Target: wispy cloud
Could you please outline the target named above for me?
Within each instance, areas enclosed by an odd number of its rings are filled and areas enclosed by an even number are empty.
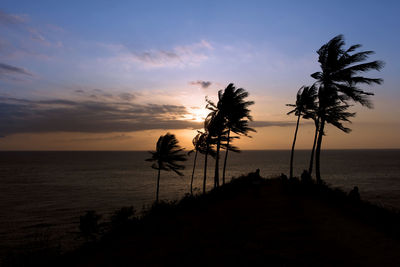
[[[113,93],[106,92],[100,89],[96,88],[94,89],[76,89],[73,91],[80,99],[84,99],[84,98],[93,100],[93,99],[105,101],[123,101],[130,102],[135,99],[136,99],[136,95],[132,93],[129,92]]]
[[[27,19],[27,16],[25,15],[17,15],[9,14],[1,10],[0,11],[0,25],[11,26],[16,25],[20,25],[25,23]]]
[[[188,45],[176,46],[171,49],[150,49],[143,51],[139,51],[134,48],[128,47],[124,45],[106,44],[100,44],[100,46],[109,50],[113,55],[109,58],[101,58],[100,61],[107,61],[111,63],[119,64],[123,63],[128,64],[135,64],[140,67],[150,69],[154,68],[177,67],[181,67],[197,65],[203,62],[209,58],[209,52],[214,49],[209,42],[202,40],[202,41]]]
[[[59,140],[59,141],[64,142],[83,142],[102,141],[119,141],[132,139],[134,137],[124,134],[120,134],[118,135],[109,136],[101,137],[95,137],[79,138],[75,138]]]
[[[201,88],[206,89],[213,83],[211,81],[207,81],[199,80],[197,81],[193,81],[189,82],[189,84],[194,85],[201,86]]]
[[[33,77],[33,74],[27,70],[23,68],[10,65],[2,63],[0,63],[0,80],[21,80],[20,76],[28,76]]]
[[[252,121],[249,123],[250,127],[260,128],[263,127],[286,127],[295,125],[295,122],[287,121]]]
[[[51,53],[50,48],[57,49],[63,47],[63,43],[57,38],[62,29],[54,25],[42,25],[38,26],[37,23],[32,22],[28,15],[10,14],[0,10],[0,29],[4,30],[0,39],[0,55],[8,59],[28,57],[33,57],[41,59],[48,59]]]

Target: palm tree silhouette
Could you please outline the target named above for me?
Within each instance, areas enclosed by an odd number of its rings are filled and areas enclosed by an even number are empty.
[[[315,128],[314,135],[313,144],[311,152],[309,167],[308,172],[310,175],[312,174],[314,157],[315,149],[318,135],[319,129],[319,118],[317,115],[317,109],[316,109],[314,114],[309,117],[314,121]]]
[[[204,168],[203,189],[203,194],[205,194],[206,190],[207,171],[208,161],[208,155],[211,155],[212,157],[216,157],[216,152],[214,148],[216,139],[212,137],[213,127],[213,123],[214,123],[209,116],[207,116],[204,122],[204,128],[205,132],[202,134],[204,134],[205,144],[205,150],[198,151],[202,153],[203,153],[205,158],[204,163]],[[210,132],[211,129],[211,134]]]
[[[214,188],[219,187],[219,154],[221,146],[222,136],[226,133],[225,128],[225,123],[226,121],[220,109],[216,108],[216,109],[208,104],[207,107],[212,111],[208,115],[206,119],[206,123],[208,135],[207,143],[210,144],[212,143],[216,145],[215,164],[214,184]]]
[[[332,113],[337,110],[333,106],[338,105],[343,113],[349,106],[349,102],[355,102],[372,109],[372,103],[370,100],[371,92],[366,92],[358,87],[358,85],[365,85],[380,84],[384,81],[381,79],[362,77],[360,73],[372,70],[380,70],[384,64],[382,61],[373,61],[365,63],[361,63],[368,59],[369,55],[373,54],[373,51],[367,51],[352,53],[361,46],[360,44],[352,45],[346,51],[343,48],[345,44],[343,35],[338,35],[322,46],[317,52],[319,56],[319,60],[321,71],[313,73],[311,76],[317,80],[316,84],[320,85],[318,93],[319,107],[319,131],[316,149],[316,173],[317,181],[321,183],[320,164],[320,154],[325,123],[333,123],[328,121],[327,115],[334,117]],[[343,106],[337,103],[339,102],[343,103]],[[329,111],[330,107],[333,110]]]
[[[292,145],[290,161],[290,178],[293,178],[293,165],[294,151],[298,130],[300,119],[302,116],[307,119],[310,118],[312,113],[315,109],[315,101],[317,97],[316,90],[314,85],[310,87],[306,86],[301,87],[298,91],[296,97],[296,104],[286,104],[286,106],[294,107],[294,109],[288,112],[287,115],[293,114],[293,113],[297,116],[297,120],[294,137]]]
[[[342,122],[347,122],[352,123],[349,119],[350,117],[354,117],[355,113],[346,112],[350,106],[347,104],[343,104],[340,100],[336,100],[331,104],[330,104],[328,108],[322,111],[319,110],[318,102],[310,103],[308,104],[313,104],[306,109],[305,115],[302,117],[306,119],[312,118],[314,122],[315,128],[314,138],[309,168],[309,174],[312,175],[314,153],[318,136],[319,130],[320,119],[322,112],[326,112],[325,113],[326,122],[336,127],[346,133],[350,133],[351,129],[344,126]]]
[[[158,203],[159,197],[159,190],[160,174],[161,170],[169,171],[173,171],[182,177],[184,175],[178,170],[183,170],[185,167],[179,163],[187,160],[186,156],[183,152],[184,149],[179,146],[176,138],[174,134],[167,133],[163,136],[160,136],[157,142],[155,152],[149,151],[149,153],[153,156],[145,161],[155,162],[150,166],[154,169],[158,170],[157,182],[156,197],[156,203]]]
[[[225,177],[228,154],[230,150],[230,142],[232,138],[230,136],[231,132],[240,135],[244,135],[250,137],[247,132],[256,132],[254,129],[248,126],[249,121],[253,120],[248,107],[254,104],[254,101],[248,101],[244,100],[249,96],[249,93],[242,88],[236,88],[231,82],[225,89],[222,98],[222,109],[224,113],[226,118],[227,138],[227,148],[225,154],[222,182],[225,184]]]
[[[225,177],[227,160],[229,151],[232,151],[230,144],[231,138],[230,134],[233,132],[239,135],[244,135],[248,136],[248,132],[251,131],[255,132],[256,131],[248,126],[248,120],[252,120],[248,107],[255,103],[252,101],[245,101],[249,94],[242,88],[235,88],[234,84],[230,83],[225,89],[218,92],[218,101],[215,105],[211,100],[207,100],[208,104],[207,107],[213,112],[221,115],[224,125],[223,129],[219,129],[222,133],[217,140],[221,141],[221,138],[228,142],[224,146],[226,150],[223,169],[223,175],[222,180],[224,185],[225,181]],[[218,178],[218,170],[216,166],[216,178]],[[219,158],[218,148],[217,146],[217,157]]]
[[[203,132],[199,131],[198,131],[197,135],[193,138],[192,143],[193,143],[194,149],[190,151],[189,152],[188,154],[195,152],[193,167],[191,179],[190,188],[190,194],[193,195],[193,186],[194,176],[196,165],[197,158],[198,152],[205,154],[206,152],[207,146],[206,142],[207,134]],[[213,155],[213,152],[211,152],[211,155]]]

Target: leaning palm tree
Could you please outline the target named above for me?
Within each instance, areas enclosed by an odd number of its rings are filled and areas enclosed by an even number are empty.
[[[179,146],[176,138],[174,134],[167,133],[166,135],[160,136],[157,142],[155,152],[148,152],[153,156],[145,161],[155,162],[150,166],[154,169],[158,170],[157,182],[156,195],[156,203],[158,203],[159,197],[159,190],[160,174],[161,170],[169,171],[173,171],[182,177],[184,175],[179,171],[184,169],[185,167],[179,163],[187,160],[186,154],[182,153],[184,149]]]
[[[316,114],[316,112],[311,114],[309,118],[311,118],[314,122],[315,128],[314,135],[313,144],[311,152],[309,167],[308,172],[310,175],[312,174],[314,157],[315,149],[318,135],[319,129],[319,118]]]
[[[291,152],[290,163],[290,178],[293,178],[293,165],[294,151],[297,135],[300,119],[302,117],[307,118],[309,117],[308,113],[312,112],[315,108],[314,107],[316,98],[317,98],[315,85],[310,87],[306,86],[301,87],[298,91],[296,97],[296,104],[286,104],[287,106],[294,107],[294,109],[288,112],[287,115],[293,114],[293,113],[297,116],[297,120]]]
[[[374,61],[363,63],[374,51],[367,51],[352,53],[362,46],[358,44],[352,45],[346,50],[343,48],[345,44],[343,35],[338,35],[322,46],[317,52],[319,56],[319,60],[321,71],[313,73],[311,76],[315,79],[317,84],[320,85],[318,95],[320,119],[319,131],[316,150],[316,173],[317,181],[321,182],[320,167],[320,154],[325,124],[328,123],[327,112],[330,107],[339,101],[348,106],[349,102],[355,102],[372,109],[372,104],[369,97],[373,95],[373,93],[365,91],[357,86],[364,85],[381,84],[384,80],[375,78],[369,78],[361,76],[361,73],[371,70],[380,70],[384,64],[382,61]]]
[[[244,100],[249,96],[249,93],[242,88],[235,88],[234,84],[229,84],[224,91],[222,99],[222,108],[226,118],[227,138],[227,148],[225,154],[222,179],[223,185],[225,182],[226,166],[227,164],[228,152],[233,150],[229,149],[231,140],[230,136],[231,132],[232,132],[238,135],[244,135],[250,137],[248,134],[250,132],[255,132],[255,129],[249,127],[248,123],[253,120],[250,114],[249,106],[253,105],[255,101],[248,101]]]
[[[207,106],[211,111],[208,115],[206,119],[207,131],[209,136],[207,144],[211,144],[213,142],[216,146],[215,165],[214,184],[214,188],[219,187],[219,154],[221,146],[221,142],[225,133],[224,128],[225,130],[225,123],[226,121],[221,111],[217,109],[213,110],[208,104]]]
[[[190,151],[189,152],[188,154],[195,152],[193,167],[191,179],[190,188],[190,194],[193,195],[193,186],[194,176],[196,165],[197,158],[198,152],[205,154],[206,150],[206,145],[207,147],[206,140],[207,136],[206,133],[199,131],[198,131],[197,135],[193,138],[192,142],[194,147],[194,149]],[[211,152],[211,155],[213,155],[213,152]]]
[[[204,149],[200,150],[201,153],[204,154],[204,168],[203,189],[203,194],[205,194],[206,190],[207,173],[208,161],[208,155],[209,155],[215,158],[216,156],[216,152],[214,148],[215,144],[216,144],[216,140],[213,136],[213,122],[210,117],[207,117],[204,122],[204,131],[205,129],[204,136],[205,142]]]
[[[246,101],[245,98],[247,98],[249,94],[242,88],[236,88],[231,82],[223,91],[221,89],[218,93],[218,101],[216,105],[211,100],[207,100],[208,104],[208,108],[213,112],[219,112],[224,119],[225,126],[223,130],[225,131],[226,139],[227,144],[225,145],[226,149],[223,170],[222,182],[225,183],[226,163],[227,165],[228,152],[231,151],[230,146],[230,141],[234,138],[231,138],[231,132],[235,133],[235,134],[248,136],[248,132],[252,131],[254,132],[256,131],[248,126],[248,122],[252,120],[250,113],[249,106],[255,103],[252,101]]]

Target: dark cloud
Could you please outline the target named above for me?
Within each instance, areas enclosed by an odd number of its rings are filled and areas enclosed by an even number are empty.
[[[8,75],[22,74],[23,75],[33,76],[31,73],[23,68],[18,67],[2,63],[0,63],[0,78],[1,78]]]
[[[57,99],[51,100],[40,100],[38,101],[12,98],[0,97],[0,135],[7,135],[19,133],[65,132],[107,133],[114,132],[128,132],[155,129],[170,129],[201,128],[201,123],[183,120],[183,117],[189,113],[184,106],[148,104],[144,105],[122,101],[118,102],[82,101],[77,101]]]
[[[211,81],[207,81],[197,80],[199,81],[194,81],[188,82],[192,85],[198,85],[202,87],[204,89],[208,88],[212,83]]]

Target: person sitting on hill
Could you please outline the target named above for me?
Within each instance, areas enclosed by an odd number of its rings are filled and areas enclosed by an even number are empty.
[[[357,186],[353,186],[355,187],[350,191],[348,195],[349,199],[353,200],[354,201],[360,201],[360,195],[359,190]]]
[[[301,175],[301,182],[304,183],[311,183],[312,181],[312,180],[311,176],[307,170],[303,170],[303,173]]]

